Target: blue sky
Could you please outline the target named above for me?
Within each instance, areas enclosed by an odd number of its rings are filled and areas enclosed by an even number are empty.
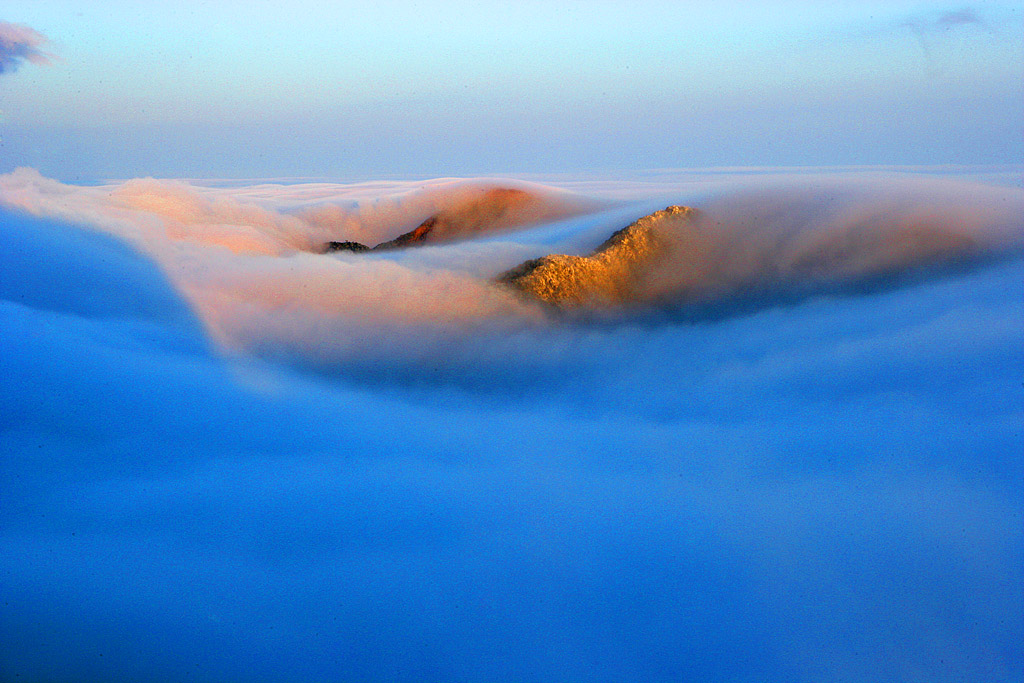
[[[28,25],[49,37],[48,50],[61,58],[50,66],[28,65],[0,81],[4,171],[25,164],[62,178],[96,175],[314,175],[451,174],[734,165],[1016,163],[1024,153],[1021,140],[1024,18],[1016,3],[858,2],[841,3],[625,2],[568,3],[424,2],[347,3],[181,2],[159,7],[142,2],[3,2],[0,20]]]

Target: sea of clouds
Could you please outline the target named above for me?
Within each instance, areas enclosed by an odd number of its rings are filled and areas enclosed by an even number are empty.
[[[719,174],[715,179],[611,183],[451,180],[350,184],[224,184],[142,179],[73,187],[21,168],[0,180],[0,405],[3,679],[73,681],[156,680],[322,681],[1019,680],[1024,669],[1024,498],[1022,461],[1024,349],[1024,190],[1011,185],[908,173]],[[628,222],[668,204],[689,204],[701,212],[638,306],[581,315],[550,310],[492,282],[503,270],[547,253],[586,253]],[[382,253],[319,253],[328,240],[381,243],[495,185],[526,190],[541,199],[515,228],[462,241]]]

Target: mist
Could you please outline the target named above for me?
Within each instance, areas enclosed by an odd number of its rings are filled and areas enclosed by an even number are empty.
[[[823,172],[783,178],[728,173],[713,182],[587,183],[476,178],[414,182],[221,185],[147,179],[76,187],[21,168],[0,178],[0,443],[4,500],[0,560],[4,584],[2,678],[59,681],[150,680],[596,680],[1018,680],[1023,670],[1024,604],[1021,466],[1024,190],[975,179],[889,173],[867,177]],[[642,275],[629,302],[594,311],[555,311],[494,281],[507,268],[550,253],[586,255],[619,228],[670,203],[693,206],[698,218],[670,234],[671,256]],[[495,186],[528,192],[532,207],[495,230],[391,252],[320,253],[326,241],[385,242],[441,212],[455,213]]]

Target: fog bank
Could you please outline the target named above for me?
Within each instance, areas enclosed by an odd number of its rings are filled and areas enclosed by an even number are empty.
[[[1024,620],[1020,377],[1024,376],[1024,264],[1019,255],[1021,190],[930,178],[860,185],[819,177],[799,188],[737,178],[726,186],[670,189],[666,196],[584,196],[532,186],[539,193],[587,211],[465,240],[377,254],[315,254],[304,247],[326,237],[398,235],[429,216],[465,183],[212,187],[142,179],[98,187],[71,187],[23,170],[0,181],[0,452],[0,575],[3,583],[1,678],[52,681],[515,680],[1013,681],[1021,678]],[[653,305],[584,318],[556,314],[491,282],[494,275],[524,260],[551,253],[586,254],[623,225],[668,203],[692,204],[704,215],[677,263],[650,280]]]

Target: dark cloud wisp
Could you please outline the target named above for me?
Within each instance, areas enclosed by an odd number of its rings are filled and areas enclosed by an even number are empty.
[[[973,24],[982,24],[981,20],[976,12],[970,8],[965,8],[958,10],[945,13],[936,21],[937,25],[946,27]]]

